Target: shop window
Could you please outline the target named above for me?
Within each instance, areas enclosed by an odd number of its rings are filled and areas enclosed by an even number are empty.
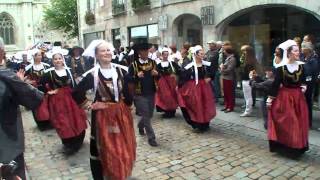
[[[129,28],[129,37],[130,41],[132,41],[136,43],[147,42],[156,44],[158,43],[159,35],[158,24],[149,24],[151,25],[146,25],[137,27],[133,27]]]

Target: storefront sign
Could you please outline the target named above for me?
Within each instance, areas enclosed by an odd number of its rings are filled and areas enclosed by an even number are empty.
[[[214,6],[205,6],[207,7],[202,7],[201,10],[201,17],[202,25],[213,25],[214,23]]]
[[[167,15],[163,15],[159,16],[158,22],[159,30],[166,30],[168,25],[168,20]]]

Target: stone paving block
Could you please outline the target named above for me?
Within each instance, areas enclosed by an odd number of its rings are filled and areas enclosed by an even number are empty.
[[[183,166],[178,164],[178,165],[171,166],[170,169],[173,171],[175,171],[183,168]]]
[[[244,171],[239,171],[241,172],[236,172],[238,173],[234,174],[235,177],[241,179],[239,178],[243,178],[249,175],[248,174],[248,173]]]
[[[174,160],[169,162],[171,163],[169,164],[174,165],[179,164],[183,162],[182,160]]]
[[[145,169],[145,172],[150,173],[158,170],[158,168],[156,167],[151,167],[147,169]]]
[[[294,180],[303,180],[304,178],[300,176],[295,176],[290,179]]]
[[[254,173],[249,175],[250,178],[253,179],[257,179],[261,177],[263,175],[257,172]]]
[[[266,175],[264,175],[260,177],[259,180],[269,180],[273,179],[273,177]]]

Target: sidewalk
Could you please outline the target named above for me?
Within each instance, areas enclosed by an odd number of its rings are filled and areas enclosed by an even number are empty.
[[[218,102],[217,105],[217,114],[216,118],[219,119],[232,123],[243,126],[248,128],[267,133],[263,126],[263,119],[261,113],[262,115],[259,105],[259,100],[257,100],[256,105],[257,106],[253,108],[253,113],[251,117],[240,117],[240,115],[243,111],[244,110],[240,107],[244,104],[244,100],[240,98],[236,98],[236,106],[234,112],[226,113],[225,113],[219,110],[223,107]],[[309,144],[313,145],[318,146],[320,147],[320,131],[316,129],[320,128],[320,111],[318,110],[313,110],[313,123],[314,127],[309,131]],[[220,103],[223,99],[219,99]]]

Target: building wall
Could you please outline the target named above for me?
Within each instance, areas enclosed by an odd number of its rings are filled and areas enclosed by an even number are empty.
[[[186,14],[191,14],[201,19],[201,7],[214,6],[214,25],[206,25],[202,26],[202,41],[204,46],[206,42],[212,39],[215,40],[222,40],[222,33],[228,23],[240,15],[251,9],[262,5],[265,6],[280,6],[284,5],[289,6],[293,6],[307,12],[312,14],[317,17],[320,17],[318,13],[320,10],[320,1],[316,0],[258,0],[254,1],[248,0],[151,0],[151,9],[143,11],[135,12],[131,7],[130,0],[127,0],[126,8],[126,13],[118,15],[112,16],[112,5],[110,0],[102,11],[96,11],[96,16],[104,17],[93,26],[83,25],[81,28],[81,34],[89,31],[102,30],[104,29],[107,41],[111,41],[112,37],[111,30],[113,29],[120,28],[121,36],[121,44],[126,47],[129,43],[128,36],[128,27],[137,26],[147,24],[158,23],[159,19],[159,16],[167,15],[168,21],[167,29],[159,31],[160,43],[169,45],[180,40],[176,35],[177,33],[177,26],[175,23],[176,19]],[[83,9],[84,4],[80,4],[79,8]],[[82,13],[80,17],[84,16]]]
[[[0,0],[0,13],[5,13],[9,14],[12,18],[14,23],[15,31],[15,45],[6,45],[6,50],[8,54],[23,50],[37,42],[42,41],[42,42],[49,41],[49,42],[60,41],[71,45],[78,44],[78,40],[74,39],[68,40],[65,34],[58,31],[48,30],[46,24],[43,20],[43,11],[45,7],[49,5],[50,1],[48,0]]]

